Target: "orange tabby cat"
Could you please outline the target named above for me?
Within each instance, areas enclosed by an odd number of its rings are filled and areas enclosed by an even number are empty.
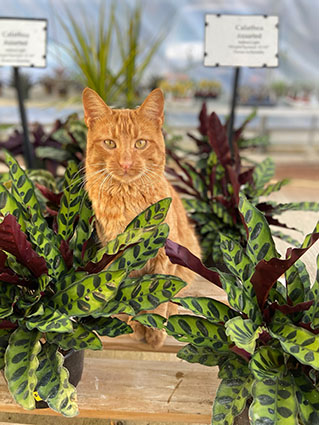
[[[189,223],[181,200],[171,185],[164,176],[165,162],[165,146],[161,128],[163,123],[164,113],[164,100],[162,91],[158,89],[152,91],[141,106],[134,110],[125,109],[121,110],[109,108],[93,89],[86,88],[83,92],[83,101],[85,116],[85,121],[88,128],[86,160],[86,186],[99,226],[99,236],[101,243],[105,244],[121,233],[133,218],[150,205],[166,197],[172,197],[172,203],[167,216],[166,221],[170,228],[169,238],[185,246],[196,255],[200,254],[199,246],[193,230]],[[181,266],[171,264],[162,248],[154,259],[150,260],[146,266],[140,271],[134,272],[134,276],[149,273],[159,273],[176,275],[189,283],[193,278],[192,272]],[[165,338],[165,334],[161,331],[147,328],[136,322],[131,322],[136,339],[144,339],[155,348],[161,346]],[[155,312],[167,317],[169,308],[167,303],[158,306]]]

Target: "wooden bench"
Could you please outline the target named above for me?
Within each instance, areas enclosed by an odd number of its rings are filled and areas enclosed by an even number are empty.
[[[80,413],[78,417],[83,418],[97,418],[115,420],[141,421],[189,424],[210,424],[212,405],[219,382],[217,375],[219,370],[214,367],[207,367],[197,364],[190,364],[177,358],[176,353],[184,344],[168,336],[163,347],[156,352],[145,343],[133,340],[130,336],[122,336],[115,338],[102,338],[104,350],[99,352],[86,351],[83,378],[77,388]],[[57,416],[51,409],[40,409],[29,411],[24,410],[16,405],[8,391],[4,378],[0,375],[0,413],[19,413],[22,421],[28,414],[36,415]],[[202,280],[192,286],[192,293],[196,288],[196,295],[209,294],[219,299],[225,299],[223,291]],[[60,415],[61,425],[63,419]]]

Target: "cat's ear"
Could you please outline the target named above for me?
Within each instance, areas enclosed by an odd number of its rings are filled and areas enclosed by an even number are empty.
[[[157,88],[150,93],[144,101],[142,105],[138,109],[139,113],[143,114],[145,116],[150,119],[159,121],[162,126],[164,119],[164,97],[163,93],[161,89]]]
[[[84,110],[84,119],[88,128],[92,122],[97,119],[111,112],[111,108],[109,108],[98,94],[93,90],[87,87],[83,90],[82,97],[83,104]]]

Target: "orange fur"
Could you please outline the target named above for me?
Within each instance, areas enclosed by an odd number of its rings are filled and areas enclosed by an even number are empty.
[[[171,185],[164,176],[165,162],[165,146],[161,128],[163,123],[164,109],[164,98],[160,89],[153,90],[139,108],[132,110],[125,109],[121,110],[109,108],[93,90],[86,88],[83,93],[83,102],[85,114],[85,120],[88,130],[86,160],[86,188],[92,203],[99,226],[99,237],[103,245],[121,233],[132,219],[150,205],[166,197],[172,197],[172,203],[167,216],[166,221],[170,228],[169,238],[185,246],[196,255],[200,255],[199,245],[192,227],[189,223],[181,200]],[[192,272],[185,268],[171,264],[162,248],[156,258],[149,261],[142,271],[134,272],[134,276],[149,273],[160,273],[177,275],[189,283],[193,280]],[[140,338],[144,337],[152,346],[160,346],[163,342],[165,337],[162,332],[143,328],[138,323],[132,324],[135,328],[135,334]],[[168,307],[165,303],[157,308],[156,313],[168,315]],[[139,140],[146,140],[146,146],[142,149],[138,149],[134,144]],[[104,140],[111,140],[117,145],[111,149],[105,144]]]

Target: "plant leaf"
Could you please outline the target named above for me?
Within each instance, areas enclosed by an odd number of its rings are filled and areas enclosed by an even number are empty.
[[[14,196],[22,208],[26,216],[30,217],[31,222],[36,225],[39,226],[42,232],[45,237],[54,240],[56,236],[53,231],[49,228],[47,223],[42,214],[40,204],[36,196],[33,182],[22,169],[14,158],[6,152],[5,158],[9,169],[10,176],[12,180],[12,188]]]
[[[62,313],[57,310],[54,310],[47,306],[45,306],[43,313],[39,315],[33,315],[26,319],[25,323],[26,327],[30,330],[37,329],[41,332],[54,332],[65,333],[72,332],[73,328],[71,319],[66,315]]]
[[[269,157],[264,160],[255,166],[253,174],[254,190],[255,193],[255,190],[263,189],[266,183],[268,183],[273,176],[275,171],[275,166],[274,161],[270,158]]]
[[[285,273],[286,286],[287,290],[287,295],[294,305],[303,302],[305,299],[303,281],[302,283],[301,277],[297,268],[293,264]]]
[[[189,342],[193,345],[200,346],[209,346],[219,352],[229,352],[229,343],[225,333],[224,326],[214,323],[202,318],[194,316],[179,314],[181,315],[174,315],[170,316],[167,322],[166,329],[168,335],[172,335],[176,339],[182,342]]]
[[[253,263],[256,264],[262,260],[269,260],[274,257],[279,257],[275,247],[267,221],[264,215],[246,199],[244,195],[240,195],[239,209],[245,224],[247,232],[247,248],[246,253]]]
[[[14,330],[15,329],[0,329],[0,370],[4,368],[5,364],[5,352],[7,348],[9,341],[9,339]]]
[[[28,268],[34,276],[38,277],[49,272],[48,271],[45,260],[34,251],[31,244],[27,239],[26,234],[22,231],[20,226],[13,215],[10,214],[5,217],[0,225],[0,248],[14,255],[18,262],[19,262]]]
[[[0,277],[0,319],[10,316],[13,310],[13,306],[16,302],[18,298],[19,294],[17,288],[13,285],[8,283],[2,282]]]
[[[35,406],[35,402],[33,394],[37,383],[36,372],[38,365],[37,355],[40,351],[41,347],[39,340],[41,336],[40,332],[36,331],[28,331],[20,327],[11,334],[8,347],[5,354],[5,376],[8,383],[9,390],[16,402],[26,409],[33,409]]]
[[[286,259],[273,258],[268,261],[262,260],[256,266],[255,271],[251,279],[251,281],[254,287],[259,305],[263,306],[270,290],[278,279],[284,273],[319,239],[319,233],[313,233],[309,239],[306,247],[302,248],[288,248],[286,255]]]
[[[241,357],[234,353],[231,353],[225,360],[225,361],[219,364],[219,372],[218,377],[221,379],[233,379],[246,377],[250,376],[253,378],[249,369],[247,361]]]
[[[308,291],[306,295],[306,299],[313,302],[312,306],[310,307],[308,311],[305,312],[303,318],[302,318],[305,323],[311,323],[311,328],[314,329],[318,329],[319,327],[319,254],[317,257],[317,270],[316,279],[310,290]]]
[[[65,416],[72,417],[78,414],[77,397],[76,390],[73,385],[69,383],[69,373],[67,369],[63,367],[63,363],[64,359],[61,353],[57,351],[58,345],[45,343],[42,347],[42,349],[38,356],[39,364],[36,374],[37,374],[38,383],[36,388],[41,398],[47,402],[50,408],[57,412],[61,413]]]
[[[255,192],[254,191],[254,196],[257,197],[263,196],[267,196],[276,191],[278,191],[284,186],[290,183],[290,179],[286,179],[288,178],[281,180],[273,184],[271,184],[265,187],[261,188]]]
[[[52,240],[48,238],[42,230],[41,226],[39,227],[33,224],[27,224],[27,228],[30,238],[34,245],[37,253],[45,260],[46,266],[49,270],[49,274],[57,280],[59,279],[64,272],[68,272],[62,256],[58,248],[58,244],[52,243]]]
[[[149,226],[153,226],[161,224],[165,219],[172,200],[171,198],[165,198],[150,206],[132,220],[126,227],[125,231],[142,228],[146,228]]]
[[[89,275],[69,284],[65,289],[59,291],[53,296],[48,304],[49,306],[62,312],[68,315],[73,315],[79,317],[87,316],[97,312],[101,311],[108,301],[114,297],[115,291],[126,274],[126,272],[122,270],[118,271],[110,271],[106,270],[96,274]]]
[[[298,402],[298,407],[300,416],[303,423],[313,425],[319,423],[319,390],[314,387],[311,381],[303,371],[300,368],[296,370],[292,370],[293,379],[297,398]]]
[[[165,251],[170,260],[174,264],[178,264],[188,268],[193,271],[202,276],[213,283],[219,287],[223,287],[218,273],[205,267],[200,260],[200,259],[193,254],[186,248],[179,244],[168,239],[165,245]]]
[[[252,382],[253,382],[251,375],[240,378],[223,379],[218,388],[213,406],[212,421],[212,425],[219,425],[232,424],[236,416],[238,416],[245,408],[247,399],[251,393]]]
[[[66,333],[66,334],[54,332],[47,332],[46,335],[47,342],[51,344],[56,344],[64,350],[68,350],[72,349],[77,350],[89,349],[94,350],[102,350],[102,343],[96,334],[88,329],[84,325],[77,323],[73,323],[74,333]]]
[[[195,313],[203,316],[210,321],[215,323],[226,322],[230,319],[238,315],[238,313],[225,304],[218,301],[214,299],[206,297],[186,297],[182,298],[175,297],[171,301],[179,304]]]
[[[207,366],[216,366],[224,362],[227,357],[232,355],[231,351],[229,354],[217,352],[219,351],[214,351],[211,347],[207,346],[198,346],[189,344],[184,347],[177,352],[177,357],[190,363],[198,363]]]
[[[319,371],[319,334],[316,335],[303,328],[293,325],[285,315],[277,310],[275,314],[269,330],[272,337],[279,340],[283,350],[295,357],[300,363],[310,366]]]
[[[26,224],[25,224],[23,211],[20,205],[15,198],[7,189],[3,184],[0,184],[0,211],[3,215],[4,216],[8,213],[13,215],[14,216],[21,227],[22,231],[26,231]]]
[[[164,329],[165,327],[166,318],[154,313],[155,314],[149,313],[143,313],[136,316],[131,320],[137,321],[147,327],[155,328],[160,329]]]
[[[133,246],[129,246],[108,268],[109,271],[120,270],[126,270],[129,274],[129,272],[139,270],[143,268],[148,261],[152,258],[156,257],[159,249],[163,247],[166,241],[167,237],[169,233],[169,227],[166,223],[162,223],[156,227],[156,230],[150,235],[149,239]]]
[[[257,324],[262,324],[262,317],[261,312],[256,301],[252,298],[243,290],[243,286],[239,283],[235,277],[229,274],[223,273],[219,273],[223,288],[227,294],[229,305],[234,309],[239,312],[243,312],[252,320]]]
[[[253,402],[250,407],[249,412],[249,416],[253,424],[264,423],[271,423],[275,425],[298,425],[297,409],[298,405],[291,376],[280,379],[275,377],[271,379],[269,378],[262,381],[256,380],[253,385],[252,390]]]
[[[249,367],[253,374],[256,379],[262,381],[266,379],[273,379],[274,377],[283,378],[286,370],[286,365],[285,367],[283,352],[277,349],[270,346],[262,346],[254,353],[250,361]]]
[[[83,324],[85,328],[95,332],[101,336],[114,337],[125,334],[129,334],[133,332],[132,328],[128,324],[121,320],[117,318],[109,317],[102,317],[97,319],[89,318],[84,321]]]
[[[91,222],[93,216],[93,212],[89,198],[86,196],[84,196],[78,213],[79,215],[79,221],[77,225],[73,236],[70,242],[70,248],[73,252],[73,262],[75,267],[83,265],[83,259],[85,248],[86,242],[90,239],[93,229],[93,225]]]
[[[75,218],[79,210],[79,206],[82,201],[84,194],[84,189],[81,190],[81,184],[79,184],[83,181],[79,178],[77,178],[78,172],[78,168],[75,162],[69,160],[68,166],[65,173],[65,177],[64,184],[63,195],[61,199],[61,205],[58,214],[57,218],[58,230],[58,234],[66,241],[72,236],[73,232],[73,226]]]
[[[220,233],[219,235],[220,241],[220,248],[223,254],[224,261],[227,267],[231,273],[240,278],[244,282],[248,282],[253,272],[254,267],[252,262],[249,258],[245,253],[242,247],[236,241],[224,234]]]
[[[260,334],[264,331],[262,327],[255,324],[252,320],[248,319],[243,319],[240,315],[231,319],[225,323],[226,333],[235,344],[238,347],[243,349],[249,353],[253,354],[255,350],[256,342]]]
[[[168,301],[182,289],[186,286],[186,282],[175,276],[156,274],[154,275],[145,275],[137,279],[126,279],[120,287],[114,299],[109,302],[103,310],[101,314],[106,315],[122,313],[131,314],[135,315],[136,314],[143,310],[152,310],[162,303]]]

